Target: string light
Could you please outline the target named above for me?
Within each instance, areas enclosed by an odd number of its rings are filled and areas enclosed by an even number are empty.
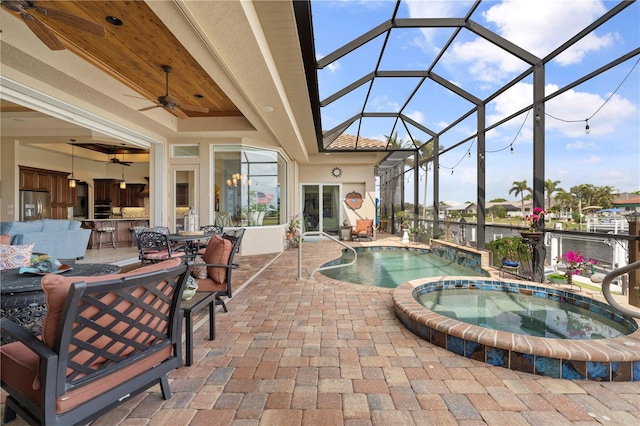
[[[594,117],[611,99],[617,92],[631,74],[640,61],[640,57],[633,65],[627,74],[616,88],[602,104],[592,115],[587,118],[583,120],[567,120],[559,118],[545,112],[545,115],[556,120],[568,123],[572,123],[586,121],[585,129],[585,133],[588,134],[590,133],[590,127],[588,121]]]

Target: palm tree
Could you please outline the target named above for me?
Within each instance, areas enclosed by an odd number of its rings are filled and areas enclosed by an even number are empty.
[[[524,205],[524,196],[525,196],[524,192],[527,191],[530,193],[532,192],[531,188],[527,186],[527,180],[513,182],[513,187],[509,190],[509,194],[515,193],[514,194],[515,197],[521,196],[521,212],[523,217],[525,216]]]
[[[555,197],[555,199],[556,205],[562,208],[567,210],[571,208],[574,201],[574,197],[571,193],[564,191],[566,190],[559,189]]]
[[[616,189],[610,186],[601,186],[596,188],[595,194],[595,198],[594,202],[598,205],[604,208],[610,208],[613,204],[613,192]]]
[[[548,178],[545,182],[546,200],[546,209],[548,210],[551,206],[551,202],[552,196],[554,192],[563,191],[565,191],[561,188],[557,186],[560,184],[560,181],[553,181],[549,179]]]
[[[387,135],[383,136],[386,138],[388,146],[386,147],[391,148],[402,148],[405,142],[401,139],[402,138],[398,139],[398,132],[396,131],[393,135],[389,136]]]

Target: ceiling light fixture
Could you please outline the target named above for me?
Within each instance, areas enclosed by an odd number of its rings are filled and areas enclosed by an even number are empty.
[[[126,182],[124,176],[124,154],[123,152],[122,159],[122,163],[123,161],[122,168],[122,179],[120,183],[120,189],[126,189]]]
[[[70,178],[68,180],[68,184],[70,188],[75,188],[77,184],[76,180],[74,176],[74,144],[75,140],[71,138],[72,152],[72,170]]]
[[[123,25],[123,21],[120,19],[114,16],[108,16],[104,19],[110,24],[116,26],[121,26]]]

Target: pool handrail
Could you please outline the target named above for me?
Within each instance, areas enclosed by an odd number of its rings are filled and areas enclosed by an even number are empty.
[[[621,306],[612,296],[610,290],[610,285],[614,278],[637,269],[640,269],[640,260],[609,272],[604,278],[601,286],[603,294],[608,303],[616,309],[625,314],[636,318],[640,318],[640,310],[630,309]],[[637,291],[637,288],[629,288],[628,291]]]
[[[324,232],[318,231],[307,231],[302,234],[302,242],[305,236],[320,236],[325,237],[336,242],[346,248],[350,250],[354,253],[354,258],[352,262],[344,264],[340,264],[327,266],[321,266],[315,269],[309,274],[308,278],[311,278],[315,272],[323,270],[333,269],[353,265],[357,259],[357,254],[356,250],[352,247],[346,244],[334,237]],[[299,244],[298,249],[298,280],[302,280],[302,244]]]

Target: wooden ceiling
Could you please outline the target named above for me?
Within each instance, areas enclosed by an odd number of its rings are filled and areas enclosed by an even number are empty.
[[[241,112],[165,26],[143,1],[59,1],[30,2],[47,9],[66,12],[78,17],[89,20],[104,26],[106,33],[104,37],[86,31],[82,31],[58,18],[52,13],[49,17],[32,9],[28,12],[49,27],[66,48],[130,87],[149,101],[149,107],[153,106],[158,97],[166,94],[166,75],[161,66],[168,65],[172,67],[169,79],[169,94],[178,100],[179,104],[207,108],[208,112],[182,110],[186,116],[177,111],[168,110],[180,118],[197,117],[227,117],[242,116]],[[109,24],[106,17],[115,17],[123,21],[121,26]],[[19,14],[12,12],[16,19],[24,20]]]

